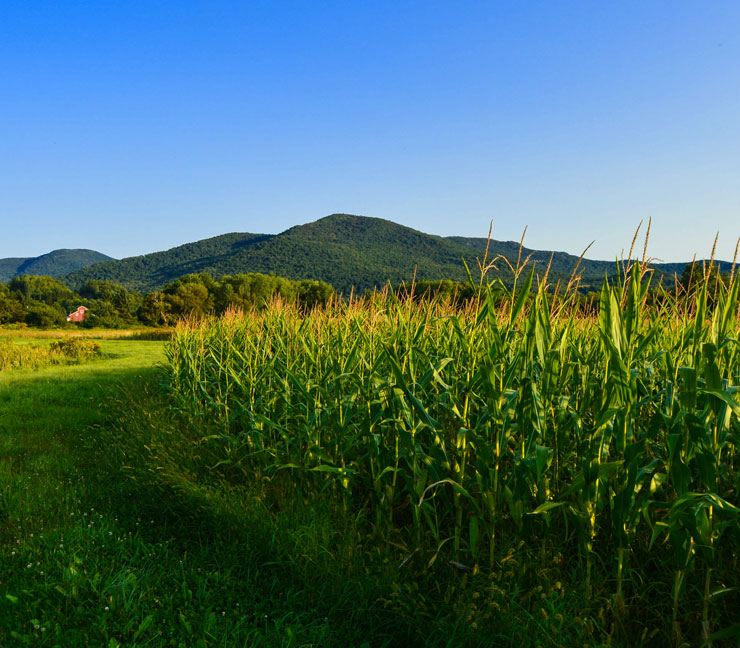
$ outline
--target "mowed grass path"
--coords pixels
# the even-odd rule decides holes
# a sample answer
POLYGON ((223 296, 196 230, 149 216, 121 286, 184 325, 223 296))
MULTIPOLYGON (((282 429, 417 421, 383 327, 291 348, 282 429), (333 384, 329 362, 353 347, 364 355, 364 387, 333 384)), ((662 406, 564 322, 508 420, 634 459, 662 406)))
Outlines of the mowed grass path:
POLYGON ((343 541, 323 533, 310 507, 295 515, 272 516, 255 496, 185 485, 170 487, 144 459, 147 434, 165 435, 178 433, 159 395, 159 368, 164 356, 162 342, 107 340, 102 343, 104 358, 84 365, 0 373, 0 646, 191 646, 408 645, 390 619, 383 628, 383 610, 375 610, 377 580, 335 576, 343 541), (325 563, 335 566, 331 581, 324 582, 325 563))
POLYGON ((112 507, 114 497, 121 491, 120 475, 111 474, 104 458, 104 450, 98 444, 101 429, 110 424, 116 398, 122 384, 149 380, 162 356, 162 343, 150 342, 109 341, 104 343, 105 359, 77 366, 49 368, 37 371, 11 371, 0 373, 0 554, 0 645, 85 645, 115 645, 116 610, 107 588, 143 566, 131 564, 129 550, 144 547, 129 531, 129 520, 121 521, 112 507))

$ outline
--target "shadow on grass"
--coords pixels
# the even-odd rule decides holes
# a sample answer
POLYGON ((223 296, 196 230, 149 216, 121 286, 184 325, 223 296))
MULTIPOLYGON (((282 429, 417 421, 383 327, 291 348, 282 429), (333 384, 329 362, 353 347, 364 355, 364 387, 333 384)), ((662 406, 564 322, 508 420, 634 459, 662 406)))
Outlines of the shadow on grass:
POLYGON ((371 555, 361 548, 358 525, 336 513, 326 501, 308 501, 295 492, 286 492, 280 506, 266 505, 261 483, 239 485, 220 483, 200 456, 203 432, 170 411, 161 387, 161 370, 148 366, 114 368, 92 364, 79 369, 19 375, 0 387, 3 404, 0 421, 0 442, 17 450, 2 457, 35 497, 28 497, 31 522, 12 533, 31 537, 44 516, 44 546, 33 539, 19 549, 18 565, 48 564, 45 577, 10 572, 6 584, 29 605, 27 614, 16 603, 0 615, 0 645, 8 641, 3 629, 56 624, 56 643, 45 644, 36 630, 22 636, 27 645, 108 645, 113 638, 131 646, 147 636, 157 645, 331 646, 514 645, 503 638, 475 637, 454 623, 432 631, 425 617, 416 617, 413 599, 406 614, 388 611, 384 605, 400 576, 381 551, 371 555), (152 634, 155 622, 174 644, 161 642, 152 634), (68 487, 75 501, 70 503, 59 493, 68 487), (70 586, 70 568, 82 579, 70 586), (114 622, 108 617, 121 608, 122 617, 114 622), (91 602, 83 608, 76 603, 81 596, 91 602))
POLYGON ((212 607, 230 607, 235 599, 249 604, 264 619, 284 618, 297 625, 311 642, 322 636, 326 645, 362 645, 367 636, 373 636, 373 645, 390 645, 403 634, 406 645, 412 637, 385 612, 378 600, 386 588, 363 570, 363 565, 345 561, 352 549, 351 530, 330 508, 302 503, 300 497, 276 514, 264 505, 259 487, 226 485, 201 472, 205 468, 197 457, 200 431, 191 429, 169 410, 161 388, 159 370, 120 373, 105 386, 116 394, 107 401, 108 425, 92 429, 79 457, 89 469, 88 507, 114 515, 125 528, 135 529, 152 544, 167 541, 173 564, 183 560, 191 572, 218 574, 221 584, 212 590, 212 607))

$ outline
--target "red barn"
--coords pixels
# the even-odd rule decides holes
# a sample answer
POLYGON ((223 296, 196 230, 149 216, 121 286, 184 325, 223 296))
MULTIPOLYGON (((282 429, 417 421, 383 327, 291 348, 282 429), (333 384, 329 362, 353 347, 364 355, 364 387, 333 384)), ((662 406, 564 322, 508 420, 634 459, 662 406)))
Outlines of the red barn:
POLYGON ((88 308, 84 306, 80 306, 77 310, 67 316, 66 320, 69 322, 82 322, 85 318, 88 308))

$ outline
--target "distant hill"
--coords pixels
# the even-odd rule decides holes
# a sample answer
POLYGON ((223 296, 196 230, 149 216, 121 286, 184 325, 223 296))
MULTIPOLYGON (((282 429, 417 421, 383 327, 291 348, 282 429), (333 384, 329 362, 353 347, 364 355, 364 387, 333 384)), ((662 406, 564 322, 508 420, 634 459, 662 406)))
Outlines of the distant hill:
MULTIPOLYGON (((166 251, 94 264, 65 274, 60 278, 73 288, 78 288, 88 279, 110 279, 129 288, 145 292, 160 289, 183 274, 205 272, 215 276, 252 272, 271 273, 292 279, 319 279, 330 283, 346 295, 353 287, 358 293, 390 281, 396 285, 402 281, 410 281, 416 268, 416 279, 439 279, 466 280, 466 275, 462 260, 466 260, 475 278, 477 274, 476 257, 482 257, 487 243, 486 238, 442 237, 428 234, 382 219, 342 214, 334 214, 307 224, 293 227, 279 234, 231 233, 179 246, 166 251)), ((599 286, 605 275, 612 276, 617 272, 615 262, 583 259, 579 268, 585 285, 599 286)), ((567 280, 578 262, 578 256, 555 251, 550 272, 551 281, 567 280)), ((515 263, 519 250, 519 243, 491 240, 488 259, 501 255, 515 263)), ((543 271, 552 253, 523 248, 522 258, 532 255, 530 261, 543 271)), ((654 266, 658 278, 682 272, 685 263, 654 266)), ((509 276, 505 263, 500 261, 489 276, 509 276)))
POLYGON ((17 269, 28 259, 24 258, 4 258, 0 260, 0 281, 6 282, 14 276, 15 276, 17 269))
POLYGON ((86 249, 59 249, 37 257, 23 258, 10 258, 0 259, 0 281, 6 282, 18 275, 46 275, 55 276, 69 273, 93 264, 108 261, 114 261, 111 257, 95 251, 86 249))

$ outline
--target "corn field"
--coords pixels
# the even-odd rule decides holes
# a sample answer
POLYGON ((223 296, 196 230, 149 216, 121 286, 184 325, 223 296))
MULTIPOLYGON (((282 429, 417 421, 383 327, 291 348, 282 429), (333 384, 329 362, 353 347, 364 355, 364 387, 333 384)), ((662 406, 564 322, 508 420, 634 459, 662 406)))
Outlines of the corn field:
POLYGON ((181 323, 168 346, 168 386, 178 410, 199 423, 212 469, 230 480, 274 480, 307 497, 331 498, 348 514, 364 516, 372 537, 396 544, 426 568, 444 561, 463 571, 498 570, 508 548, 518 542, 533 546, 546 564, 559 552, 567 553, 571 573, 585 584, 586 597, 608 595, 623 618, 649 585, 677 643, 692 623, 708 641, 739 635, 731 611, 738 599, 740 530, 738 450, 740 446, 738 280, 719 286, 706 283, 689 299, 664 291, 648 305, 649 276, 636 265, 616 286, 605 283, 592 313, 576 307, 572 294, 555 298, 543 288, 533 291, 533 273, 515 290, 484 288, 480 298, 464 305, 392 297, 341 303, 306 313, 277 302, 263 311, 181 323))

